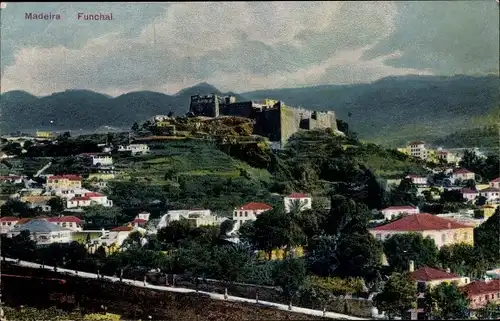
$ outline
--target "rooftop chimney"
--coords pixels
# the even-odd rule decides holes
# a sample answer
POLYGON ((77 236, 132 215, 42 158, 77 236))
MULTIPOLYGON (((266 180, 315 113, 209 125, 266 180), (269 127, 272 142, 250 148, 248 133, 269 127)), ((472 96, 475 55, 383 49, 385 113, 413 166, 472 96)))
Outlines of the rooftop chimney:
POLYGON ((410 274, 412 272, 414 272, 414 262, 415 261, 411 260, 409 262, 409 270, 410 274))
POLYGON ((446 272, 448 273, 452 273, 451 272, 450 268, 446 268, 446 272))
POLYGON ((449 222, 447 223, 448 229, 451 229, 451 222, 449 222))

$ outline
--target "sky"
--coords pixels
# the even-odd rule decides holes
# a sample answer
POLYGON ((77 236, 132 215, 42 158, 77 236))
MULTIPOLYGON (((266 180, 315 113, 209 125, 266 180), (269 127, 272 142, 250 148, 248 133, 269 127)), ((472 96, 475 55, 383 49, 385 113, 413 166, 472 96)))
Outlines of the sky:
POLYGON ((172 94, 201 82, 208 82, 223 91, 243 92, 260 89, 300 87, 325 84, 350 84, 371 82, 384 77, 412 74, 421 75, 481 75, 499 72, 499 4, 494 0, 461 1, 277 2, 67 3, 8 3, 1 11, 1 91, 24 90, 36 95, 45 95, 69 89, 88 89, 114 96, 133 91, 148 90, 172 94), (85 21, 76 19, 78 13, 113 13, 112 21, 85 21), (60 21, 25 20, 25 13, 50 13, 62 15, 60 21))

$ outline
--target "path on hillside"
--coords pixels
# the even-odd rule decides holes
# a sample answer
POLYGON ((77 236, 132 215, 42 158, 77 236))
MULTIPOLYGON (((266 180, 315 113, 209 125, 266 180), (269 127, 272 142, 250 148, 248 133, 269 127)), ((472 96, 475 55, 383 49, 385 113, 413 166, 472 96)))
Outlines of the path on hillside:
MULTIPOLYGON (((139 281, 127 279, 123 279, 123 283, 133 286, 154 289, 164 291, 183 293, 196 293, 196 290, 184 288, 161 286, 153 285, 139 281)), ((323 316, 323 311, 297 307, 293 307, 290 311, 288 305, 259 300, 258 304, 288 311, 314 316, 323 316)), ((233 296, 228 295, 226 300, 223 294, 211 293, 210 292, 198 291, 198 293, 204 294, 210 296, 211 299, 232 301, 235 302, 256 303, 255 299, 250 299, 233 296)), ((57 268, 57 272, 64 272, 79 277, 81 277, 97 279, 99 275, 91 273, 79 271, 77 273, 73 270, 57 268)), ((325 317, 335 319, 360 320, 371 320, 367 318, 361 318, 343 314, 332 312, 326 312, 325 317)), ((19 261, 19 265, 32 268, 41 268, 41 264, 25 261, 19 261)), ((113 277, 105 276, 104 279, 115 282, 121 279, 118 277, 113 277)), ((6 261, 17 263, 17 260, 9 258, 5 258, 6 261)), ((53 266, 44 265, 44 269, 53 270, 53 266)))

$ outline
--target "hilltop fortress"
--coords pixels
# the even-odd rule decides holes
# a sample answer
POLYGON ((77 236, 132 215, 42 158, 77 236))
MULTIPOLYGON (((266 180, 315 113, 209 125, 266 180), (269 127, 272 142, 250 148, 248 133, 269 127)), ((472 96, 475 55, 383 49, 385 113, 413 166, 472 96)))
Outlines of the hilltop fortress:
POLYGON ((309 130, 320 128, 330 128, 338 133, 335 115, 333 111, 320 112, 286 106, 282 101, 267 99, 262 102, 247 101, 237 102, 235 96, 221 96, 214 94, 209 95, 191 95, 189 113, 194 116, 216 117, 227 116, 232 116, 248 118, 253 120, 254 126, 253 133, 267 138, 272 142, 278 142, 282 145, 295 133, 300 129, 309 130))

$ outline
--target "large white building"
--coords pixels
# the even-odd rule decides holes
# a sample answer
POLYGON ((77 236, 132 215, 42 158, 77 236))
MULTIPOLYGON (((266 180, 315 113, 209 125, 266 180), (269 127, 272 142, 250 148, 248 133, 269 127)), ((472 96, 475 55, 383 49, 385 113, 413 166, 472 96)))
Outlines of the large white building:
POLYGON ((54 243, 70 243, 72 240, 71 234, 72 232, 70 229, 61 227, 57 225, 42 219, 33 219, 21 225, 17 226, 8 233, 9 237, 13 237, 20 234, 21 232, 26 230, 30 232, 30 237, 39 245, 48 245, 54 243))
POLYGON ((112 166, 113 164, 113 159, 111 155, 103 153, 84 153, 86 154, 82 154, 82 156, 87 157, 91 162, 93 166, 112 166))
POLYGON ((428 155, 428 152, 423 141, 413 141, 408 143, 409 151, 410 155, 421 159, 427 159, 428 155))
POLYGON ((171 210, 167 212, 167 214, 163 215, 158 223, 157 230, 167 226, 172 222, 177 221, 184 219, 193 222, 194 226, 198 227, 201 226, 207 226, 220 225, 226 218, 213 215, 210 210, 200 209, 193 209, 191 210, 171 210))
POLYGON ((61 189, 55 191, 55 195, 60 197, 66 200, 66 208, 71 209, 99 205, 106 207, 110 207, 113 206, 113 202, 107 198, 107 196, 100 193, 90 191, 86 189, 80 188, 75 188, 73 189, 61 189))
POLYGON ((289 213, 294 207, 298 205, 300 208, 299 210, 301 211, 312 208, 312 199, 309 195, 300 193, 293 193, 283 198, 285 199, 284 200, 284 205, 286 213, 289 213), (297 205, 295 204, 298 203, 297 205))
POLYGON ((493 187, 489 187, 479 191, 479 195, 485 197, 488 203, 489 202, 495 202, 499 200, 500 200, 500 189, 493 187))
POLYGON ((60 216, 58 217, 51 217, 46 220, 49 222, 55 224, 61 227, 66 228, 74 232, 79 232, 83 231, 83 220, 77 217, 73 216, 60 216))

